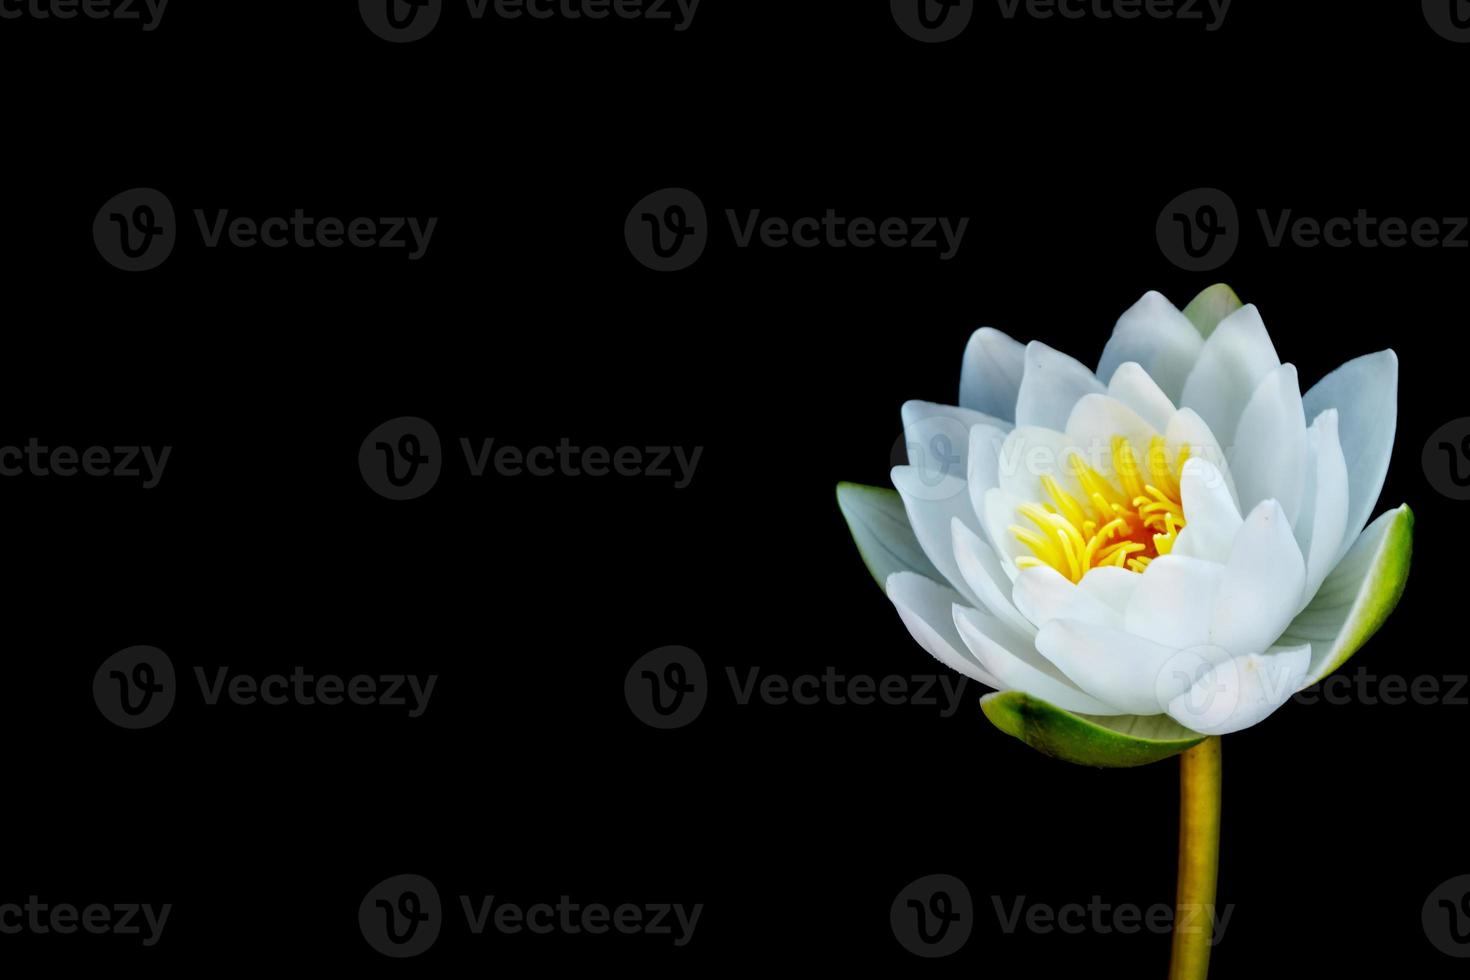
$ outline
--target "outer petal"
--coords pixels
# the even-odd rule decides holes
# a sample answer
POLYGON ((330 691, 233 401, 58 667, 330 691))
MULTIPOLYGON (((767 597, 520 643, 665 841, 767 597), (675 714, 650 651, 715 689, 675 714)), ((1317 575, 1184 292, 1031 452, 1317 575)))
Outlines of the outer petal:
POLYGON ((1067 710, 1103 715, 1123 713, 1084 693, 1031 648, 1030 643, 1012 634, 997 620, 977 610, 956 605, 954 609, 955 623, 961 638, 978 661, 1008 689, 1022 690, 1043 698, 1067 710))
POLYGON ((1017 398, 1015 419, 1018 426, 1040 426, 1059 431, 1064 429, 1073 407, 1082 396, 1093 393, 1103 393, 1107 390, 1088 369, 1075 359, 1040 342, 1034 341, 1026 346, 1025 369, 1017 398))
POLYGON ((891 489, 845 482, 837 485, 838 505, 866 566, 880 587, 884 588, 890 575, 900 571, 911 571, 932 579, 940 579, 941 575, 927 557, 913 532, 899 494, 891 489))
POLYGON ((1237 421, 1249 398, 1266 375, 1281 364, 1259 313, 1253 305, 1247 305, 1222 321, 1206 342, 1198 360, 1185 383, 1179 404, 1196 411, 1223 445, 1233 445, 1237 421))
POLYGON ((1127 362, 1137 362, 1157 382, 1160 389, 1172 400, 1176 401, 1182 391, 1186 377, 1200 355, 1204 342, 1200 333, 1182 313, 1159 292, 1149 291, 1119 319, 1099 361, 1097 377, 1105 382, 1111 380, 1120 366, 1127 362))
POLYGON ((1305 565, 1291 528, 1280 505, 1269 499, 1261 503, 1249 514, 1236 538, 1217 593, 1211 623, 1210 642, 1236 655, 1263 651, 1276 642, 1296 613, 1305 579, 1305 565))
POLYGON ((899 466, 892 469, 892 479, 903 501, 911 529, 929 560, 947 582, 974 604, 977 598, 969 594, 954 557, 952 543, 951 520, 957 518, 973 530, 978 530, 978 521, 972 510, 964 480, 953 476, 947 476, 931 487, 920 471, 911 466, 899 466))
POLYGON ((1098 699, 1116 707, 1116 712, 1143 715, 1160 713, 1162 709, 1158 680, 1176 651, 1124 631, 1070 620, 1055 620, 1045 624, 1036 637, 1036 649, 1080 688, 1098 699))
POLYGON ((984 609, 1023 636, 1034 635, 1034 628, 1016 608, 1009 597, 1011 581, 995 551, 983 540, 957 519, 951 525, 954 553, 961 575, 984 609))
POLYGON ((927 483, 934 483, 949 474, 966 479, 969 466, 968 459, 971 445, 970 432, 972 426, 1000 427, 1006 424, 987 415, 960 407, 915 400, 904 403, 901 411, 905 448, 909 464, 919 470, 927 483))
POLYGON ((1414 517, 1407 504, 1381 515, 1361 534, 1335 569, 1329 574, 1309 605, 1292 621, 1281 638, 1282 643, 1310 642, 1312 649, 1310 670, 1302 686, 1315 684, 1346 662, 1380 627, 1396 605, 1406 586, 1411 558, 1414 517))
POLYGON ((1014 421, 1017 397, 1024 369, 1024 346, 1000 331, 985 326, 972 335, 965 350, 961 376, 959 401, 962 406, 1008 421, 1014 421))
POLYGON ((1303 401, 1307 419, 1312 419, 1330 407, 1339 411, 1339 437, 1348 470, 1350 491, 1346 535, 1340 552, 1344 554, 1373 511, 1386 475, 1396 427, 1398 372, 1397 356, 1391 349, 1350 360, 1326 376, 1305 395, 1303 401))
POLYGON ((992 688, 1001 688, 1001 684, 972 657, 958 635, 953 622, 953 605, 962 599, 953 591, 914 573, 898 572, 888 579, 886 591, 904 623, 920 646, 945 665, 992 688))
POLYGON ((1308 489, 1310 505, 1297 524, 1297 538, 1306 559, 1307 573, 1302 600, 1303 605, 1310 602, 1341 553, 1348 518, 1349 486, 1346 464, 1338 436, 1338 413, 1334 408, 1319 414, 1308 431, 1308 489))
POLYGON ((1189 690, 1170 701, 1167 713, 1179 723, 1207 735, 1223 735, 1255 725, 1276 710, 1299 689, 1308 669, 1311 651, 1308 644, 1289 647, 1274 647, 1264 653, 1252 653, 1232 658, 1203 670, 1199 679, 1189 690))
POLYGON ((997 728, 1048 756, 1076 764, 1100 767, 1134 767, 1158 761, 1179 754, 1203 740, 1204 736, 1185 729, 1164 715, 1144 717, 1130 715, 1101 717, 1069 712, 1019 690, 985 695, 981 700, 981 706, 987 717, 997 728))
POLYGON ((1306 477, 1307 447, 1306 425, 1295 367, 1285 363, 1267 374, 1257 387, 1239 418, 1230 466, 1241 508, 1247 512, 1263 500, 1276 499, 1294 527, 1301 510, 1306 477))

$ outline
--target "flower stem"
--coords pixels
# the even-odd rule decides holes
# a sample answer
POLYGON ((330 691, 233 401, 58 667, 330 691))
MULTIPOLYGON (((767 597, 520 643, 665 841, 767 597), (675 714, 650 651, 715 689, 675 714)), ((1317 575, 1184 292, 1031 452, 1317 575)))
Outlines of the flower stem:
POLYGON ((1175 919, 1169 980, 1203 980, 1207 977, 1213 940, 1219 847, 1221 794, 1221 743, 1219 737, 1210 737, 1181 755, 1181 798, 1178 875, 1175 919))

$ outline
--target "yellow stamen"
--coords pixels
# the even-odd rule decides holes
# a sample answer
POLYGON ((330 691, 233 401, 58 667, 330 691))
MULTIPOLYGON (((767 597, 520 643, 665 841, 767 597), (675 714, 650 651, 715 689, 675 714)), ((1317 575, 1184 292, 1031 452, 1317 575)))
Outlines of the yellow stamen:
POLYGON ((1134 447, 1127 438, 1119 435, 1111 440, 1111 458, 1116 484, 1085 462, 1080 454, 1071 454, 1070 463, 1077 489, 1069 490, 1050 475, 1041 477, 1041 489, 1049 499, 1020 505, 1016 513, 1035 526, 1013 525, 1009 529, 1032 554, 1017 557, 1016 565, 1022 569, 1048 565, 1076 583, 1092 568, 1110 566, 1143 572, 1155 557, 1170 553, 1185 524, 1179 480, 1189 453, 1188 445, 1181 446, 1171 466, 1164 437, 1152 437, 1141 468, 1134 447))

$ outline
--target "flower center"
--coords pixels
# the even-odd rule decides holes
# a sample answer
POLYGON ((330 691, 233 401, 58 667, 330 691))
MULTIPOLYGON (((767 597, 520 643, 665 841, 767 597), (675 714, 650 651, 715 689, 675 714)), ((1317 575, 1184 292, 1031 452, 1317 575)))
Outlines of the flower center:
POLYGON ((1170 552, 1184 523, 1179 480, 1190 447, 1182 445, 1171 468, 1164 439, 1156 435, 1149 444, 1144 467, 1140 467, 1131 442, 1121 435, 1111 439, 1111 461, 1119 487, 1086 463, 1079 452, 1068 458, 1082 492, 1081 500, 1062 488, 1052 476, 1042 476, 1041 483, 1051 500, 1024 504, 1016 510, 1035 527, 1012 525, 1009 529, 1033 554, 1015 559, 1021 569, 1047 564, 1076 584, 1090 569, 1110 565, 1142 573, 1152 559, 1170 552))

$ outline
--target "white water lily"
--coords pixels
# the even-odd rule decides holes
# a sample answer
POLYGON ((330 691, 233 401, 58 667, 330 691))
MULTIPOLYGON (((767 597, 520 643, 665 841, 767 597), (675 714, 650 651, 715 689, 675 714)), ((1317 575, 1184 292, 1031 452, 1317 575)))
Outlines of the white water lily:
POLYGON ((1282 363, 1257 309, 1216 285, 1182 311, 1152 291, 1119 318, 1095 371, 1038 341, 1024 345, 991 328, 976 331, 965 350, 958 405, 910 401, 902 409, 909 463, 892 470, 896 493, 844 483, 838 499, 864 557, 918 644, 946 665, 998 691, 981 702, 997 726, 1052 755, 1096 765, 1137 765, 1183 751, 1204 738, 1256 725, 1298 691, 1334 671, 1381 625, 1402 592, 1408 565, 1413 514, 1403 506, 1368 524, 1387 471, 1396 424, 1397 358, 1390 349, 1349 360, 1302 395, 1294 365, 1282 363))

